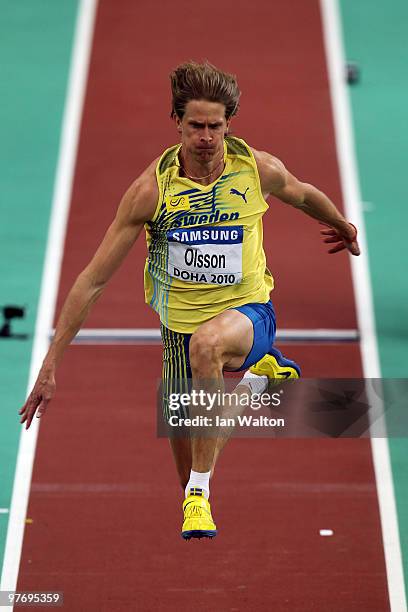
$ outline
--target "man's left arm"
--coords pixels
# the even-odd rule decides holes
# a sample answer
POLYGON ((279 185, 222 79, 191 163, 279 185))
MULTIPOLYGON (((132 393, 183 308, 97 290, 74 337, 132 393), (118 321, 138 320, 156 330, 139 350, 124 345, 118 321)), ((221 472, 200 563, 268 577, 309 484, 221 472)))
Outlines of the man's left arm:
POLYGON ((346 248, 352 255, 359 255, 360 251, 357 239, 357 230, 354 225, 348 222, 328 197, 321 191, 312 185, 300 181, 289 172, 281 161, 275 157, 263 152, 253 151, 257 164, 264 196, 273 195, 282 201, 291 205, 329 227, 321 231, 325 242, 333 244, 328 253, 334 253, 346 248))

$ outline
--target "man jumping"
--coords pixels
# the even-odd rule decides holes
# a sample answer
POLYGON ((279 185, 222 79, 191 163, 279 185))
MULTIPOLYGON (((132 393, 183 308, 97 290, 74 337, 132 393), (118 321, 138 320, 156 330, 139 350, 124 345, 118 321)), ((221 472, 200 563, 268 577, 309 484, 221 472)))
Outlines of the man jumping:
MULTIPOLYGON (((55 392, 55 372, 65 350, 80 329, 92 307, 144 228, 147 236, 148 254, 145 267, 145 299, 160 316, 163 345, 164 418, 170 418, 167 397, 173 380, 192 380, 194 387, 205 387, 210 380, 215 388, 223 388, 223 371, 247 370, 240 384, 261 393, 271 379, 278 379, 282 371, 296 379, 300 374, 299 365, 285 358, 273 345, 276 330, 274 309, 268 297, 273 287, 273 277, 267 268, 263 247, 262 216, 268 210, 267 197, 273 195, 326 225, 322 232, 325 242, 332 243, 331 253, 345 249, 358 256, 357 229, 345 219, 328 197, 312 185, 298 181, 275 156, 252 149, 241 139, 228 135, 231 120, 238 110, 240 92, 235 77, 208 64, 185 63, 177 67, 171 75, 172 115, 181 143, 168 149, 137 178, 122 198, 116 216, 90 263, 78 276, 64 304, 55 333, 33 389, 19 414, 28 429, 35 414, 42 416, 55 392)), ((170 439, 178 474, 185 493, 182 535, 185 539, 215 536, 217 532, 208 502, 210 477, 220 450, 225 442, 214 437, 176 437, 170 439)))

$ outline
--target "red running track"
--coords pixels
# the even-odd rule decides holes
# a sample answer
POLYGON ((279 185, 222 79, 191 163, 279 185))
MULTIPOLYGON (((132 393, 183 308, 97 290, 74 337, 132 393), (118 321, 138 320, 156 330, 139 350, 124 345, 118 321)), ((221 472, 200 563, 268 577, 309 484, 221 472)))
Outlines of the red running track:
MULTIPOLYGON (((18 588, 23 590, 64 590, 67 611, 177 610, 182 611, 286 610, 330 612, 389 610, 378 507, 369 442, 365 440, 232 440, 221 459, 212 485, 212 503, 220 534, 214 541, 184 543, 180 537, 181 497, 167 441, 155 438, 155 390, 160 371, 159 347, 73 347, 69 349, 58 378, 59 395, 41 426, 28 514, 33 521, 26 529, 18 588), (319 528, 334 528, 334 538, 320 538, 319 528)), ((176 138, 169 119, 168 73, 180 60, 205 58, 238 74, 243 94, 241 111, 233 129, 256 147, 275 153, 301 178, 317 184, 341 206, 341 200, 318 2, 301 0, 252 3, 225 1, 212 14, 183 0, 177 4, 102 0, 99 6, 58 302, 59 308, 69 286, 94 251, 114 213, 120 195, 140 171, 176 138)), ((274 200, 264 222, 266 249, 277 287, 273 295, 280 326, 353 328, 357 325, 348 256, 328 257, 318 239, 318 225, 274 200)), ((90 317, 89 327, 144 327, 158 325, 154 315, 143 304, 141 273, 145 249, 141 240, 90 317)), ((298 346, 290 348, 290 356, 302 363, 304 376, 361 376, 360 354, 358 345, 298 346)))

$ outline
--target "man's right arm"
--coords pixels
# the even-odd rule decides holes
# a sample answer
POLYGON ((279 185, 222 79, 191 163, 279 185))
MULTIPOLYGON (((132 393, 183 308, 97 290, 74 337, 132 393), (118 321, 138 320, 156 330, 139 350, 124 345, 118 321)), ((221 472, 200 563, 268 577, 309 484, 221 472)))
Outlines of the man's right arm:
POLYGON ((55 391, 55 371, 67 347, 80 329, 93 305, 100 296, 114 272, 118 269, 143 229, 144 223, 152 218, 157 204, 158 191, 154 173, 155 161, 133 184, 122 199, 115 218, 106 233, 92 260, 78 276, 66 299, 56 326, 55 334, 43 363, 34 387, 24 406, 20 411, 21 423, 26 422, 27 430, 38 408, 38 418, 43 414, 55 391))

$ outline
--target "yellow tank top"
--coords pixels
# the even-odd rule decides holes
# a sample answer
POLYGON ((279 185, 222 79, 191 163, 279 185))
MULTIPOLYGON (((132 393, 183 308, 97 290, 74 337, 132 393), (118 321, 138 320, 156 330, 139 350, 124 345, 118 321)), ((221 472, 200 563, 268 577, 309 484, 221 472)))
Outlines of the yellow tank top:
POLYGON ((201 325, 226 309, 254 302, 266 303, 273 286, 273 279, 266 265, 263 243, 262 217, 268 206, 263 197, 256 162, 250 148, 243 140, 233 137, 225 137, 224 154, 225 167, 221 176, 209 185, 203 186, 179 175, 180 166, 178 156, 181 145, 171 147, 164 152, 157 165, 156 172, 159 191, 158 205, 152 220, 145 225, 148 251, 144 276, 146 301, 159 314, 162 324, 175 332, 192 333, 201 325))

